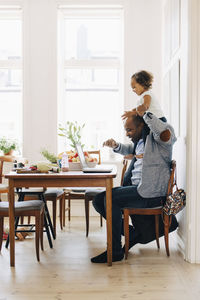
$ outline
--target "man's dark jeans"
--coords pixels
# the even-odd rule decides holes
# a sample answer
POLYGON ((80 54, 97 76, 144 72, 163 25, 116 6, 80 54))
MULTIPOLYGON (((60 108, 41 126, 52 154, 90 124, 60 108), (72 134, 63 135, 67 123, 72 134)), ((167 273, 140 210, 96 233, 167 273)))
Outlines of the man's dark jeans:
MULTIPOLYGON (((156 198, 142 198, 138 193, 136 187, 132 186, 122 186, 118 187, 112 189, 112 228, 113 236, 112 234, 113 240, 113 253, 117 253, 121 251, 121 235, 123 232, 122 209, 126 207, 137 208, 147 208, 156 207, 161 205, 162 197, 156 198)), ((93 203, 94 208, 106 219, 106 208, 105 191, 95 196, 93 203)), ((131 225, 130 236, 130 240, 133 239, 133 228, 131 225)), ((138 234, 135 231, 134 234, 138 234)))

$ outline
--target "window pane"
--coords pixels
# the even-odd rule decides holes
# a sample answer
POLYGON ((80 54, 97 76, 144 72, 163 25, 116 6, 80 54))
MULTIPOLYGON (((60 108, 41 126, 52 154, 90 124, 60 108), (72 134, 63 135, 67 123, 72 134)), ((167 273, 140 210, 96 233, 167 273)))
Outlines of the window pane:
POLYGON ((11 69, 0 69, 0 87, 20 87, 21 89, 22 81, 22 74, 21 70, 11 69))
POLYGON ((71 19, 65 19, 65 59, 83 59, 106 58, 118 58, 120 55, 120 19, 116 18, 78 18, 71 19))
POLYGON ((20 145, 22 138, 22 71, 20 70, 0 69, 0 105, 1 109, 0 130, 0 137, 5 136, 9 138, 17 139, 20 145))
POLYGON ((22 55, 22 37, 21 20, 6 20, 2 19, 4 20, 0 20, 0 60, 15 59, 20 59, 22 55))
MULTIPOLYGON (((60 94, 61 98, 59 105, 59 119, 63 126, 66 121, 76 121, 81 124, 85 123, 82 136, 82 142, 86 145, 84 149, 93 147, 98 148, 103 152, 102 159, 105 160, 107 155, 102 149, 102 143, 107 139, 112 137, 119 141, 121 137, 123 129, 123 124, 121 120, 122 108, 122 89, 123 85, 122 70, 122 50, 123 41, 122 37, 123 25, 120 11, 114 13, 109 10, 105 9, 100 12, 78 8, 77 11, 65 11, 64 20, 64 28, 61 27, 61 33, 64 37, 60 39, 60 44, 61 50, 57 53, 64 53, 64 60, 60 74, 62 83, 64 74, 64 86, 60 85, 63 89, 60 94)), ((60 152, 67 147, 70 148, 68 141, 61 138, 58 139, 58 148, 60 152)))
POLYGON ((99 88, 104 89, 102 88, 110 89, 117 88, 118 90, 119 79, 118 81, 119 75, 119 71, 115 69, 69 69, 65 70, 65 77, 66 89, 97 89, 99 88))
POLYGON ((115 138, 119 136, 119 127, 123 125, 120 124, 119 101, 119 92, 107 91, 98 92, 88 91, 79 91, 75 92, 71 92, 66 92, 65 96, 66 95, 63 109, 63 113, 65 117, 65 121, 76 121, 81 124, 86 123, 85 127, 83 131, 83 135, 82 142, 88 147, 94 146, 94 148, 100 148, 104 140, 111 137, 115 138))
POLYGON ((0 130, 0 136, 5 136, 7 137, 16 139, 21 142, 21 135, 22 129, 21 131, 22 115, 22 108, 21 103, 22 105, 21 97, 22 99, 21 91, 11 92, 2 92, 0 89, 0 103, 1 109, 0 130))

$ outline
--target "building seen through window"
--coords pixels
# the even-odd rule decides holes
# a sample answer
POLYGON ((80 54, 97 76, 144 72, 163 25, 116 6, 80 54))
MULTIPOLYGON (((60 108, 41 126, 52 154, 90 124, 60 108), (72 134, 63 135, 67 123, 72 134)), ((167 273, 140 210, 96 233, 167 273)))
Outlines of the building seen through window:
MULTIPOLYGON (((117 139, 121 137, 121 128, 120 117, 122 113, 122 105, 123 101, 122 96, 122 41, 123 21, 120 9, 114 13, 108 9, 96 11, 91 9, 79 9, 69 10, 63 12, 64 27, 62 31, 60 46, 61 50, 60 53, 64 53, 60 71, 63 75, 63 85, 59 85, 63 90, 59 104, 59 122, 63 123, 66 121, 76 121, 81 124, 86 123, 83 133, 83 142, 86 148, 101 148, 103 141, 108 138, 113 137, 117 139)), ((59 148, 66 147, 63 140, 59 139, 59 148)))
POLYGON ((17 11, 10 11, 0 10, 0 104, 1 108, 0 131, 0 137, 5 136, 8 138, 16 139, 19 143, 20 146, 22 142, 22 25, 21 14, 17 11))

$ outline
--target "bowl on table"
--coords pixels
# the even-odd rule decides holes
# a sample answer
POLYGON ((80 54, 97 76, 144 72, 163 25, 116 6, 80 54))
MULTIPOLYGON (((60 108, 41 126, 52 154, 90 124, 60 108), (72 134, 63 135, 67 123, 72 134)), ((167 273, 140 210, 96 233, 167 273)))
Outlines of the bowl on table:
POLYGON ((88 161, 87 163, 88 167, 93 168, 97 165, 97 162, 95 161, 92 162, 88 161))
POLYGON ((80 162, 69 162, 69 170, 74 171, 78 171, 82 170, 80 162))

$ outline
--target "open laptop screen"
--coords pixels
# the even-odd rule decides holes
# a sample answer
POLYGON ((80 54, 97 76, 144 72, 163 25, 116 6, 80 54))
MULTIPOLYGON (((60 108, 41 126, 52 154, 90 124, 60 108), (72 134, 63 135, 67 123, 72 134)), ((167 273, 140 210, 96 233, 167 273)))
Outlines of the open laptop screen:
POLYGON ((80 161, 80 162, 82 166, 82 168, 88 168, 88 166, 86 162, 83 150, 81 146, 81 144, 76 144, 76 148, 80 161))

